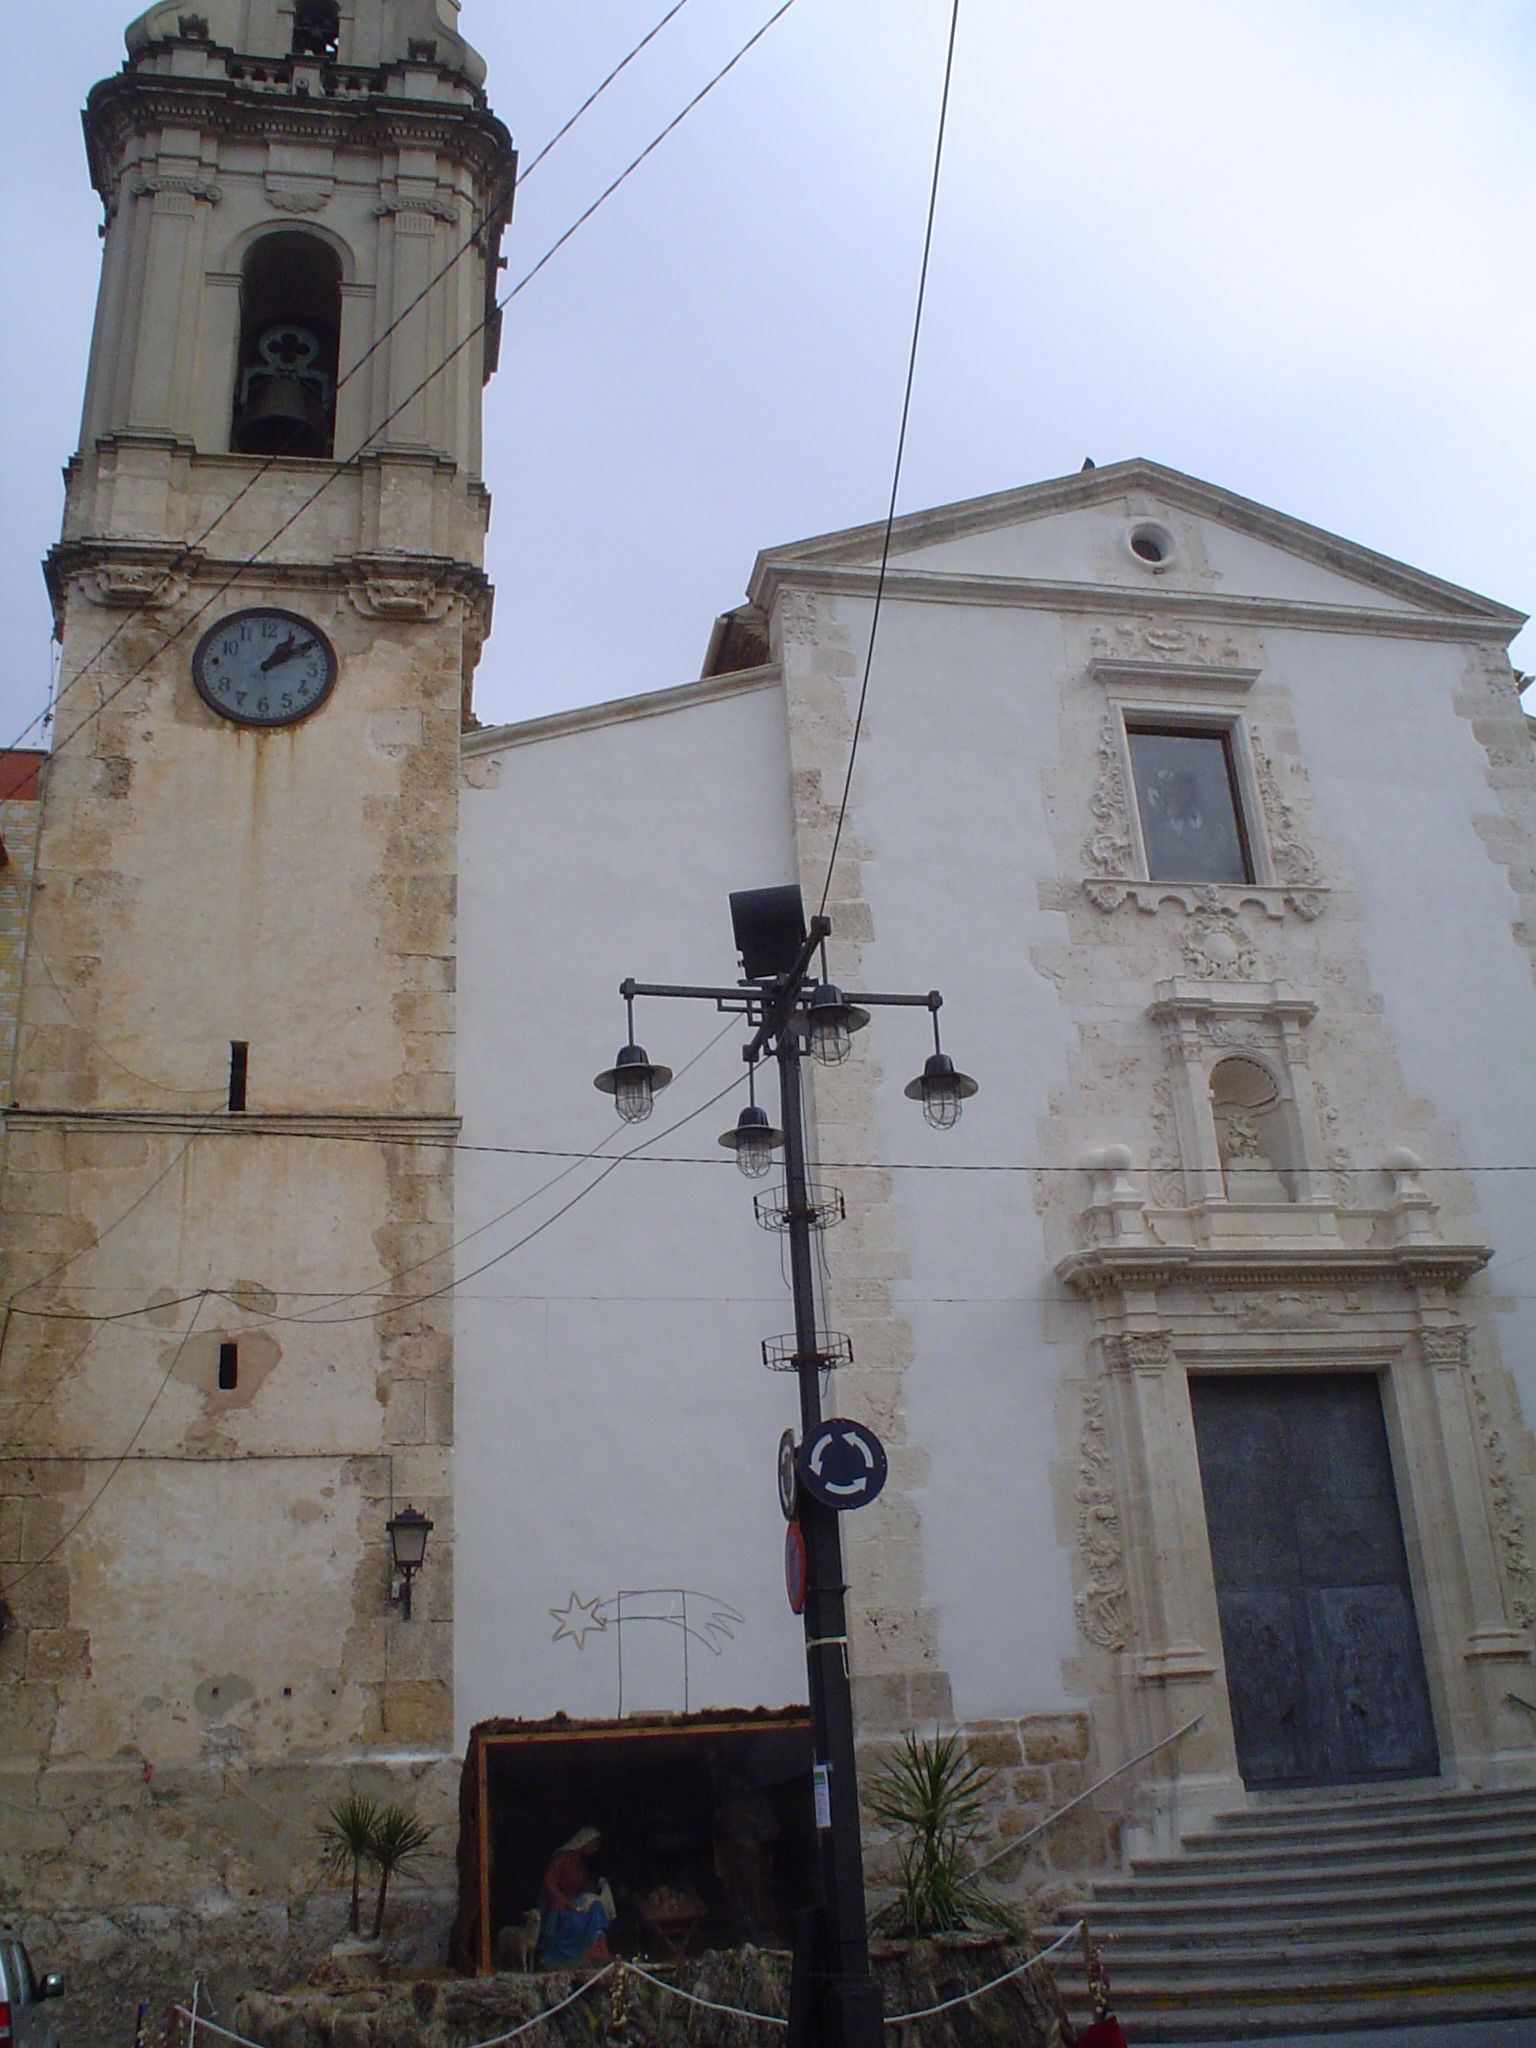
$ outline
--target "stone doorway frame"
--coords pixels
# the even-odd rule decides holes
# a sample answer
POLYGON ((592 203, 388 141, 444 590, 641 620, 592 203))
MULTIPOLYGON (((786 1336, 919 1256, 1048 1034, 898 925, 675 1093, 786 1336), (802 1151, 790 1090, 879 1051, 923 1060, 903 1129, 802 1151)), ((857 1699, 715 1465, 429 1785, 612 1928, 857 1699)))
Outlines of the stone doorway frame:
POLYGON ((1112 1240, 1099 1243, 1060 1262, 1057 1275, 1092 1309, 1089 1367, 1084 1385, 1084 1441, 1096 1431, 1105 1462, 1110 1528, 1118 1530, 1120 1556, 1082 1555, 1085 1670, 1094 1690, 1102 1756, 1109 1765, 1168 1737, 1199 1714, 1203 1724, 1140 1790, 1133 1826, 1138 1839, 1165 1845, 1215 1812, 1247 1805, 1233 1734, 1189 1388, 1191 1373, 1363 1371, 1379 1376, 1445 1782, 1501 1782, 1530 1776, 1529 1736, 1504 1698, 1513 1678, 1530 1669, 1533 1647, 1508 1570, 1483 1392, 1472 1370, 1471 1332, 1453 1297, 1491 1256, 1485 1247, 1418 1243, 1364 1248, 1246 1252, 1112 1240), (1119 1625, 1093 1627, 1106 1608, 1094 1591, 1119 1570, 1119 1625))

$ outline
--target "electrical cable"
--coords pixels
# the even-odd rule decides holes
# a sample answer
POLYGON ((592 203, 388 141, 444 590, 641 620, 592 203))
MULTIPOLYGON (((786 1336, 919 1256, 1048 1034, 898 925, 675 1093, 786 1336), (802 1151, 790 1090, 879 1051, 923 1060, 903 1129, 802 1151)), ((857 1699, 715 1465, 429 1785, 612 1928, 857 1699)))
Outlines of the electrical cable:
MULTIPOLYGON (((561 1159, 578 1164, 599 1155, 600 1146, 588 1149, 503 1145, 355 1131, 310 1129, 277 1132, 285 1141, 386 1146, 393 1148, 450 1148, 458 1155, 495 1157, 561 1159)), ((1082 1174, 1096 1170, 1080 1163, 1003 1161, 991 1162, 865 1160, 821 1160, 819 1170, 830 1172, 978 1175, 1017 1174, 1061 1175, 1082 1174)), ((1460 1176, 1536 1174, 1536 1162, 1450 1163, 1420 1162, 1417 1173, 1460 1176)), ((220 1114, 199 1129, 195 1135, 239 1139, 261 1129, 262 1117, 220 1114)), ((134 1115, 131 1124, 114 1122, 110 1113, 98 1113, 105 1128, 170 1136, 187 1129, 184 1121, 156 1121, 153 1114, 134 1115)), ((641 1161, 648 1164, 724 1167, 732 1162, 716 1155, 656 1154, 641 1161)), ((1230 1166, 1228 1173, 1269 1173, 1266 1167, 1246 1168, 1230 1166)), ((1379 1170, 1368 1165, 1350 1168, 1354 1173, 1379 1170)), ((63 1118, 91 1113, 64 1111, 54 1113, 63 1118)))
POLYGON ((689 0, 676 1, 655 25, 606 76, 520 173, 519 184, 524 183, 552 151, 623 72, 682 10, 689 0))
POLYGON ((655 1144, 698 1117, 742 1085, 746 1077, 743 1073, 674 1124, 606 1163, 603 1170, 559 1208, 522 1237, 480 1265, 433 1290, 398 1301, 385 1297, 380 1306, 363 1314, 333 1317, 319 1315, 289 1316, 261 1313, 259 1320, 270 1323, 300 1324, 309 1327, 332 1327, 375 1320, 379 1313, 397 1314, 453 1293, 523 1248, 564 1217, 618 1169, 651 1144, 655 1144))
MULTIPOLYGON (((364 354, 336 380, 337 395, 479 242, 489 224, 505 209, 509 217, 512 199, 539 166, 638 55, 684 7, 688 0, 677 0, 659 22, 626 54, 527 165, 519 168, 514 188, 499 190, 463 243, 371 344, 364 354)), ((281 457, 265 457, 254 474, 198 535, 185 544, 166 570, 167 577, 175 574, 281 457)), ((35 726, 48 724, 58 695, 62 650, 52 643, 49 703, 25 726, 7 751, 15 750, 35 726)), ((70 688, 79 683, 125 631, 146 614, 146 604, 134 605, 71 681, 70 688)))
POLYGON ((943 156, 961 0, 953 0, 918 288, 895 459, 868 642, 845 779, 818 914, 825 914, 849 802, 855 763, 861 735, 882 608, 918 356, 943 156))
MULTIPOLYGON (((552 259, 724 79, 796 2, 783 0, 781 5, 575 220, 505 295, 366 436, 351 455, 332 465, 328 473, 260 547, 237 564, 206 600, 172 633, 63 736, 54 738, 55 755, 191 630, 240 578, 261 564, 268 552, 373 443, 486 329, 539 274, 552 259)), ((90 667, 88 663, 61 693, 58 702, 80 682, 90 667)), ((264 469, 247 481, 231 507, 257 482, 264 469)))
POLYGON ((23 1584, 55 1556, 72 1537, 94 1510, 133 1452, 161 1399, 195 1329, 203 1305, 210 1291, 202 1290, 197 1297, 198 1303, 146 1410, 124 1450, 115 1460, 102 1483, 78 1516, 51 1546, 35 1559, 29 1560, 25 1569, 8 1581, 7 1590, 11 1591, 23 1584))
MULTIPOLYGON (((426 1266, 448 1257, 536 1200, 585 1164, 596 1160, 602 1152, 625 1128, 621 1120, 589 1151, 574 1158, 559 1172, 501 1212, 441 1249, 391 1273, 387 1278, 391 1285, 426 1266)), ((709 1053, 732 1028, 736 1021, 733 1016, 674 1074, 674 1083, 682 1078, 709 1053)), ((332 1307, 379 1292, 377 1283, 371 1287, 329 1297, 316 1307, 332 1307)))

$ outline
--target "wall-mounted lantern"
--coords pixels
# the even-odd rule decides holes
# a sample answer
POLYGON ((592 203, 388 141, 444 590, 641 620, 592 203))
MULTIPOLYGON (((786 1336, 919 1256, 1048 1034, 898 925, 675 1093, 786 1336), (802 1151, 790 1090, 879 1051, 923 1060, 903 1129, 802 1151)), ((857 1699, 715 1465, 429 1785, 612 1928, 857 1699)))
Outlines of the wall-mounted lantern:
POLYGON ((387 1527, 391 1543, 393 1566, 400 1583, 398 1592, 390 1595, 400 1605, 402 1621, 411 1619, 413 1579, 423 1564, 427 1538, 435 1524, 424 1515, 409 1505, 389 1520, 387 1527))

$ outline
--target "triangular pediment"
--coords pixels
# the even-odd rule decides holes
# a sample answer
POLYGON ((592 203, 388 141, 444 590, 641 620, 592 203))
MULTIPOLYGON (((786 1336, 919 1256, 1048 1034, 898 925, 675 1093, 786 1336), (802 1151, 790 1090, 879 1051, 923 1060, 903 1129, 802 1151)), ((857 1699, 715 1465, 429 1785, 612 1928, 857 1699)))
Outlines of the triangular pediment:
MULTIPOLYGON (((901 517, 893 525, 888 569, 899 578, 980 579, 1001 584, 1110 588, 1171 597, 1184 593, 1352 612, 1413 613, 1519 627, 1524 617, 1512 609, 1194 477, 1139 459, 901 517)), ((821 536, 767 551, 759 558, 751 593, 762 603, 774 584, 799 572, 878 571, 885 531, 883 523, 821 536)))

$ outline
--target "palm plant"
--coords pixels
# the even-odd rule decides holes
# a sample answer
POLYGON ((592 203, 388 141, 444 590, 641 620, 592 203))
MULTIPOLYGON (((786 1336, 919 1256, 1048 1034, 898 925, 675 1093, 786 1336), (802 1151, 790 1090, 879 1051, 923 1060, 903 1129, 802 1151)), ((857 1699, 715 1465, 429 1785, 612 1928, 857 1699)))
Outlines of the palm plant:
POLYGON ((316 1824, 322 1845, 322 1857, 328 1869, 338 1878, 350 1878, 349 1930, 354 1937, 360 1934, 360 1881, 362 1864, 374 1861, 374 1844, 381 1811, 374 1802, 363 1795, 349 1792, 336 1799, 328 1809, 324 1820, 316 1824))
POLYGON ((980 1927, 1018 1931, 1017 1915, 986 1893, 974 1867, 973 1843, 981 1825, 991 1772, 970 1757, 957 1733, 922 1741, 908 1731, 901 1747, 871 1784, 867 1796, 872 1815, 891 1830, 896 1839, 899 1862, 899 1895, 876 1915, 874 1924, 886 1933, 920 1936, 980 1927))
POLYGON ((371 1939, 378 1940, 382 1931, 388 1885, 393 1874, 403 1873, 420 1860, 431 1838, 432 1829, 420 1821, 404 1804, 390 1803, 376 1811, 369 1856, 380 1875, 371 1939))

